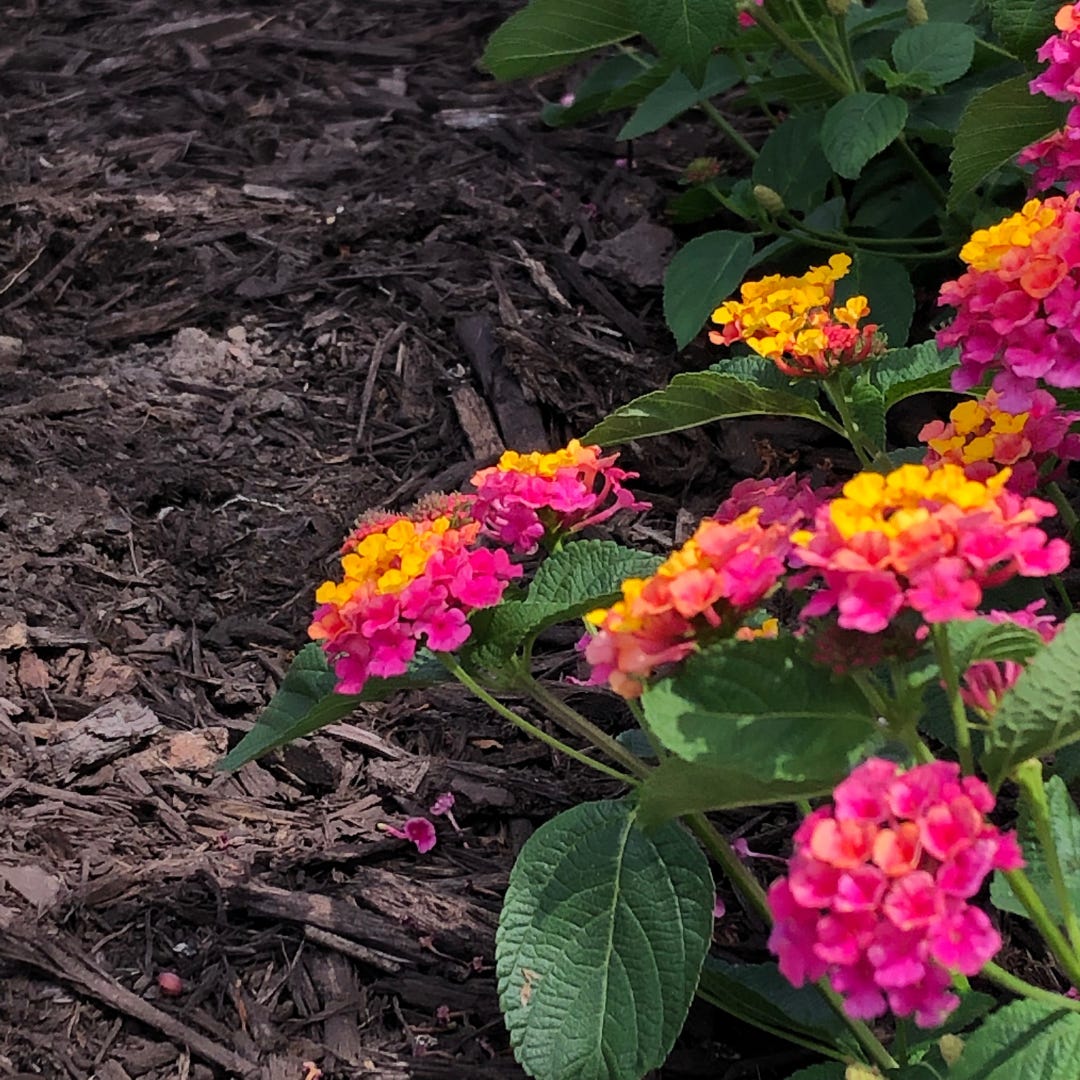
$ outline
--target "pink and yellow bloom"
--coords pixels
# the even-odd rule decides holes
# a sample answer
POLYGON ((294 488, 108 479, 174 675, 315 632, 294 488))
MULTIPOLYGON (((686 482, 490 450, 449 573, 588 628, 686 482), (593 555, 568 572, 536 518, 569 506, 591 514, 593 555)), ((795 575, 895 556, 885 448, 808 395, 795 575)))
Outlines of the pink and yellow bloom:
POLYGON ((969 479, 984 480, 1006 465, 1012 469, 1007 487, 1020 494, 1028 494, 1063 472, 1066 461, 1080 459, 1080 435, 1071 433, 1070 428, 1080 417, 1080 413, 1063 411, 1052 394, 1044 390, 1033 390, 1028 410, 1016 413, 1000 408, 1000 395, 991 389, 984 399, 964 400, 951 411, 948 423, 933 421, 923 426, 918 438, 929 446, 923 463, 933 468, 945 462, 961 466, 969 479))
POLYGON ((545 536, 554 537, 605 521, 621 509, 646 510, 649 504, 636 499, 623 482, 638 475, 614 466, 619 454, 604 456, 599 446, 585 446, 573 439, 565 448, 551 453, 506 451, 496 465, 476 472, 471 481, 477 490, 474 515, 482 524, 484 534, 522 553, 533 552, 545 536))
POLYGON ((767 894, 775 923, 768 942, 784 975, 796 987, 825 976, 843 999, 846 1012, 854 1018, 873 1019, 891 1009, 897 1016, 913 1015, 919 1027, 937 1027, 960 1001, 950 990, 951 972, 975 976, 1001 947, 1001 938, 984 911, 967 902, 978 893, 988 872, 1021 868, 1023 859, 1014 833, 1003 833, 985 819, 996 803, 988 787, 976 777, 961 777, 957 764, 936 761, 901 772, 895 763, 875 757, 854 770, 835 790, 833 804, 814 811, 798 828, 787 876, 774 881, 767 894))
MULTIPOLYGON (((626 699, 641 695, 646 680, 665 665, 682 661, 704 643, 737 634, 746 615, 775 588, 785 568, 789 529, 782 525, 761 526, 759 510, 754 509, 726 524, 710 519, 701 522, 692 537, 648 578, 624 580, 621 600, 609 608, 594 610, 587 619, 597 630, 585 645, 585 658, 592 668, 590 683, 607 685, 626 699)), ((775 626, 765 626, 758 633, 774 633, 775 626)))
POLYGON ((960 348, 960 364, 953 376, 953 388, 962 391, 977 385, 990 374, 1002 408, 1019 413, 1029 407, 1038 380, 1060 388, 1080 386, 1080 210, 1077 206, 1080 191, 1070 195, 1028 200, 1022 210, 991 227, 975 232, 959 254, 969 269, 956 280, 943 285, 938 303, 956 308, 953 321, 936 335, 939 346, 960 348))
POLYGON ((453 651, 461 647, 471 634, 467 618, 472 611, 499 603, 508 582, 522 575, 521 567, 512 565, 505 550, 480 546, 481 523, 472 516, 472 497, 456 495, 427 500, 410 514, 378 513, 360 522, 345 543, 341 560, 342 580, 322 583, 315 596, 319 604, 308 632, 332 659, 339 693, 359 693, 370 676, 388 677, 405 673, 421 641, 434 651, 453 651))
POLYGON ((1006 468, 982 481, 970 480, 960 466, 946 463, 932 470, 924 465, 904 465, 888 474, 862 472, 844 484, 841 495, 820 506, 812 528, 794 532, 791 561, 806 568, 792 577, 791 586, 820 585, 800 614, 805 619, 836 613, 838 627, 870 633, 881 633, 906 608, 928 623, 974 617, 981 603, 984 589, 1018 576, 1038 577, 1060 572, 1069 562, 1069 546, 1061 539, 1050 540, 1037 523, 1055 513, 1052 505, 1039 499, 1022 497, 1006 488, 1010 473, 1006 468))
POLYGON ((875 324, 858 325, 870 313, 866 296, 851 296, 843 304, 834 306, 835 283, 850 270, 851 257, 837 253, 826 266, 815 267, 800 277, 772 275, 758 281, 743 283, 738 301, 727 301, 713 312, 712 320, 723 328, 708 335, 714 344, 730 345, 741 340, 758 354, 770 360, 789 377, 825 377, 839 367, 858 363, 883 350, 883 343, 875 324))

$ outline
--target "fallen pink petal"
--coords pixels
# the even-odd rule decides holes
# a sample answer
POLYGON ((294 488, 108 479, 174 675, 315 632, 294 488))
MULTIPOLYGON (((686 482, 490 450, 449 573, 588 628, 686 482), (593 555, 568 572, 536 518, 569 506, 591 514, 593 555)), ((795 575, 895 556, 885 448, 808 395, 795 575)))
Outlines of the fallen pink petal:
POLYGON ((406 820, 402 829, 387 825, 384 830, 392 836, 409 841, 415 845, 419 853, 423 854, 428 852, 435 846, 437 837, 434 825, 427 818, 419 817, 413 817, 406 820))

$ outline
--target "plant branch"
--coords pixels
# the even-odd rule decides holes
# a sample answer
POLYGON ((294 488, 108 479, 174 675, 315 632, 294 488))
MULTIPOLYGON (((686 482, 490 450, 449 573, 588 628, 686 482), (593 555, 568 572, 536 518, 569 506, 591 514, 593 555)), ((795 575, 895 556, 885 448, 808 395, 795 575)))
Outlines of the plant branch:
POLYGON ((697 105, 713 123, 720 130, 752 161, 756 161, 760 152, 747 141, 710 101, 704 100, 697 105))
MULTIPOLYGON (((870 466, 873 454, 868 453, 868 439, 858 426, 851 409, 850 403, 840 380, 840 372, 835 372, 823 381, 825 391, 840 417, 845 436, 851 445, 862 467, 870 466)), ((870 447, 875 454, 878 448, 870 447)))
POLYGON ((849 88, 844 81, 826 67, 806 49, 789 35, 763 8, 754 9, 753 15, 755 22, 809 71, 819 78, 843 98, 849 93, 849 88))
POLYGON ((959 694, 959 681, 944 624, 934 624, 931 629, 936 659, 944 682, 951 713, 958 754, 963 772, 969 775, 974 774, 974 760, 971 739, 971 733, 964 703, 959 694))
POLYGON ((948 199, 947 194, 944 189, 911 147, 903 133, 901 133, 894 142, 914 172, 942 207, 946 206, 948 199))
POLYGON ((1054 921, 1043 901, 1034 888, 1026 874, 1021 870, 1002 871, 1014 894, 1026 910, 1072 985, 1080 987, 1080 961, 1054 921))
POLYGON ((527 720, 495 698, 447 654, 438 654, 447 670, 464 686, 488 707, 528 735, 574 760, 611 778, 635 787, 639 782, 637 777, 623 773, 600 761, 594 759, 563 742, 527 720))
POLYGON ((992 962, 988 962, 981 971, 981 975, 1009 992, 1050 1006, 1075 1012, 1080 1012, 1080 1000, 1072 999, 1034 985, 1016 976, 992 962))

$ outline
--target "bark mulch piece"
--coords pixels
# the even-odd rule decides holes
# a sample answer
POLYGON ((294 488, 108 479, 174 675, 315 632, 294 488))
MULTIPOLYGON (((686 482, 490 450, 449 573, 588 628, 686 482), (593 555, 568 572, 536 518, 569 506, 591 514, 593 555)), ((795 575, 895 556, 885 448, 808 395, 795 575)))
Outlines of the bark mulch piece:
MULTIPOLYGON (((399 698, 226 777, 213 766, 271 696, 304 632, 314 593, 356 513, 458 484, 505 446, 553 446, 686 364, 660 329, 658 267, 670 233, 654 228, 675 171, 662 138, 638 150, 635 169, 617 168, 612 123, 552 133, 535 120, 539 104, 568 86, 564 74, 531 86, 499 87, 473 66, 486 36, 517 4, 405 0, 176 4, 158 0, 31 0, 5 8, 0 60, 0 528, 0 1076, 158 1080, 239 1075, 275 1080, 357 1077, 515 1077, 492 978, 494 925, 513 856, 538 822, 574 802, 612 791, 508 730, 451 689, 399 698), (454 791, 460 834, 440 818, 438 847, 424 859, 379 827, 424 810, 444 790, 454 791)), ((678 508, 703 509, 733 473, 761 471, 774 449, 751 430, 731 427, 724 461, 703 432, 642 450, 658 509, 636 536, 666 543, 678 508)), ((727 1046, 728 1028, 706 1012, 663 1075, 716 1076, 756 1048, 727 1046)))

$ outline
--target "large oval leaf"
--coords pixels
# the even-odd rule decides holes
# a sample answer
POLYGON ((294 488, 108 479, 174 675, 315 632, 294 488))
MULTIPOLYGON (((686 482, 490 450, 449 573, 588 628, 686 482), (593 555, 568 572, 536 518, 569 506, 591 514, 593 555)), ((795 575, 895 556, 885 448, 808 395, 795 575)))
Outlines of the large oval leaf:
POLYGON ((967 1039, 959 1060, 948 1071, 949 1080, 1061 1080, 1080 1075, 1080 1014, 1031 1001, 1018 1001, 998 1010, 967 1039))
POLYGON ((525 843, 511 874, 497 935, 496 958, 500 1001, 516 1058, 530 1075, 545 1080, 636 1080, 663 1063, 683 1025, 710 940, 714 889, 707 862, 696 842, 676 823, 647 835, 637 824, 635 807, 627 801, 584 803, 546 823, 525 843))
POLYGON ((664 281, 663 303, 665 318, 680 349, 693 339, 716 307, 738 287, 753 257, 753 240, 745 235, 729 231, 715 231, 696 238, 679 251, 668 266, 664 281))
POLYGON ((829 109, 822 124, 821 135, 822 145, 825 155, 836 172, 847 179, 857 179, 866 163, 887 147, 902 131, 908 115, 908 107, 904 100, 893 95, 858 91, 843 98, 829 109))

